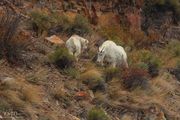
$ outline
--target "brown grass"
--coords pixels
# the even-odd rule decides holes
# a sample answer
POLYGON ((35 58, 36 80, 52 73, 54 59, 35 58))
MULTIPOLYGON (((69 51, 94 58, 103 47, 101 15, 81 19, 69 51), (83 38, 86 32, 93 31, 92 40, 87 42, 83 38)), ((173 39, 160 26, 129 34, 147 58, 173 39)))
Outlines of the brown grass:
POLYGON ((0 84, 1 92, 1 96, 3 96, 11 103, 15 105, 19 105, 24 106, 22 105, 26 103, 26 102, 38 104, 41 102, 40 92, 41 93, 40 89, 39 89, 35 86, 31 85, 27 83, 26 82, 25 80, 21 79, 16 79, 11 81, 6 81, 2 84, 0 84))
POLYGON ((101 78, 102 76, 101 72, 96 69, 91 69, 86 72, 82 74, 81 73, 80 79, 87 82, 95 79, 96 80, 101 78))

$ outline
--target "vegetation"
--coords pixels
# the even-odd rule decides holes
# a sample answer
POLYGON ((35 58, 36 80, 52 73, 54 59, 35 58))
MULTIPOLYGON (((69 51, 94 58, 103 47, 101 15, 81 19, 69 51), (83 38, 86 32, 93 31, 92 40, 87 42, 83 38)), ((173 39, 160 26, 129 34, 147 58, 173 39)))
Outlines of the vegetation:
POLYGON ((179 38, 179 27, 173 25, 172 20, 177 21, 179 8, 179 0, 129 0, 125 1, 121 0, 100 0, 84 1, 64 0, 63 2, 58 0, 26 0, 22 2, 22 0, 3 0, 0 4, 0 42, 0 113, 10 109, 20 112, 25 119, 52 120, 59 120, 80 119, 95 120, 126 119, 155 119, 160 120, 171 119, 169 120, 179 119, 179 87, 178 82, 180 78, 180 63, 179 58, 180 52, 179 41, 175 39, 179 38), (125 69, 99 66, 96 63, 98 48, 103 41, 109 39, 124 47, 127 53, 129 68, 125 69), (88 51, 84 51, 80 60, 75 62, 74 56, 70 55, 65 45, 56 48, 44 41, 44 37, 55 35, 64 41, 74 34, 86 37, 90 42, 88 51), (141 30, 141 25, 147 27, 147 33, 141 30), (27 67, 20 67, 16 63, 27 64, 27 67), (16 5, 16 1, 21 1, 22 5, 16 5), (31 29, 26 23, 28 20, 31 24, 31 29), (94 21, 99 22, 96 25, 88 21, 94 21), (32 44, 27 43, 29 39, 32 39, 32 44), (23 38, 26 33, 28 34, 26 38, 23 38), (29 8, 34 10, 29 12, 29 8), (12 63, 17 65, 12 67, 12 63), (151 112, 156 113, 152 116, 151 112), (100 108, 93 106, 101 106, 100 108))
POLYGON ((132 68, 128 70, 124 72, 123 71, 122 78, 122 83, 125 89, 132 91, 133 90, 137 88, 146 89, 148 86, 148 75, 147 71, 140 69, 136 68, 132 68))
POLYGON ((82 74, 81 73, 80 80, 82 80, 84 84, 88 85, 90 89, 94 90, 92 91, 100 90, 104 90, 105 89, 104 82, 105 84, 103 77, 102 79, 102 74, 97 70, 95 69, 91 69, 93 70, 90 70, 82 74))
POLYGON ((132 65, 138 68, 145 69, 143 70, 148 70, 149 74, 153 77, 157 76, 159 72, 160 67, 162 66, 162 62, 158 57, 156 54, 152 54, 154 53, 148 50, 138 50, 140 51, 136 51, 132 52, 132 57, 131 55, 129 56, 131 60, 130 63, 130 64, 135 63, 137 64, 132 65))
POLYGON ((110 81, 111 80, 118 75, 118 74, 120 70, 117 68, 113 68, 109 67, 111 68, 106 68, 104 72, 106 80, 106 81, 110 81))
POLYGON ((64 33, 70 35, 77 34, 82 36, 87 34, 91 33, 91 26, 87 19, 83 16, 79 14, 77 15, 76 16, 74 20, 72 21, 69 20, 68 16, 67 16, 63 14, 61 15, 55 12, 53 12, 50 14, 41 10, 33 10, 30 15, 32 19, 32 25, 34 32, 35 30, 37 34, 40 35, 45 32, 50 32, 52 34, 57 32, 58 33, 64 33))
POLYGON ((86 35, 90 33, 91 33, 92 29, 91 31, 91 26, 89 22, 88 23, 88 19, 83 16, 79 14, 77 15, 76 16, 73 22, 69 27, 67 30, 67 33, 70 35, 76 34, 81 35, 81 36, 86 35))
POLYGON ((172 56, 173 57, 179 57, 180 55, 180 42, 178 41, 173 41, 171 42, 167 45, 168 52, 167 50, 168 53, 169 51, 172 56))
POLYGON ((149 16, 149 14, 152 18, 151 14, 152 16, 152 13, 154 13, 158 11, 161 12, 165 11, 170 10, 173 12, 175 18, 178 20, 180 19, 180 5, 178 0, 147 0, 143 1, 145 2, 144 12, 145 12, 144 14, 149 16))
POLYGON ((51 24, 52 20, 51 18, 48 14, 48 13, 45 12, 40 10, 35 10, 33 11, 32 11, 30 15, 32 19, 32 25, 33 29, 37 34, 39 36, 45 32, 49 31, 47 30, 50 29, 52 26, 52 22, 51 24))
POLYGON ((110 119, 104 111, 105 110, 103 110, 100 108, 94 107, 96 108, 93 108, 89 111, 88 116, 88 120, 110 120, 110 119))
POLYGON ((69 106, 70 106, 70 95, 65 92, 62 88, 55 88, 51 91, 52 97, 53 97, 57 100, 62 103, 63 107, 65 107, 65 108, 69 106))
MULTIPOLYGON (((119 26, 111 25, 113 26, 101 27, 101 29, 99 31, 100 33, 105 39, 114 41, 116 43, 120 45, 123 45, 124 44, 124 40, 123 42, 125 35, 122 29, 121 30, 119 26)), ((126 36, 126 41, 127 43, 127 39, 128 39, 126 36)))
POLYGON ((39 104, 41 101, 41 97, 39 96, 40 92, 40 90, 36 87, 26 83, 24 80, 18 79, 14 79, 16 80, 12 80, 6 81, 0 84, 0 97, 2 102, 1 102, 0 106, 6 111, 10 108, 10 109, 15 110, 25 109, 25 105, 28 104, 30 104, 39 105, 39 104))
POLYGON ((28 41, 23 39, 19 39, 18 35, 18 28, 20 21, 21 18, 18 15, 7 12, 1 16, 0 27, 0 58, 5 58, 9 63, 16 64, 20 64, 21 61, 22 63, 22 55, 21 57, 22 52, 26 49, 28 42, 28 41))
POLYGON ((67 75, 72 77, 73 78, 78 79, 80 75, 79 71, 78 70, 78 69, 70 67, 71 68, 64 69, 63 72, 64 73, 67 75))
POLYGON ((67 49, 65 48, 59 48, 59 47, 55 50, 56 51, 49 56, 50 61, 54 64, 59 68, 61 69, 65 69, 68 68, 73 67, 75 59, 74 56, 70 55, 67 49))

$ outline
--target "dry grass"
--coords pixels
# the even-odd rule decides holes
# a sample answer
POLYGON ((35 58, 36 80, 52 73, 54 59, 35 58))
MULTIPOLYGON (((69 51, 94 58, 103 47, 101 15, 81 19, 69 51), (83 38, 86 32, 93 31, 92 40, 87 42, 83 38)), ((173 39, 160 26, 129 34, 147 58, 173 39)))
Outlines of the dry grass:
POLYGON ((95 91, 98 89, 99 90, 104 90, 105 89, 104 86, 104 79, 102 77, 102 73, 96 69, 92 69, 90 70, 89 70, 86 72, 80 75, 80 81, 81 79, 83 83, 89 86, 89 88, 95 91))
POLYGON ((101 72, 96 69, 91 69, 86 72, 82 74, 81 75, 80 79, 87 82, 92 80, 96 80, 101 79, 102 75, 101 72))
POLYGON ((27 102, 39 104, 41 101, 40 94, 41 96, 40 92, 39 88, 38 88, 35 86, 30 85, 27 85, 23 86, 23 88, 21 90, 22 95, 23 93, 23 100, 25 100, 27 102))
POLYGON ((0 96, 7 100, 8 102, 14 106, 18 106, 23 108, 25 104, 29 104, 33 103, 35 104, 39 104, 41 101, 40 93, 41 93, 40 89, 35 86, 29 85, 25 80, 21 79, 17 79, 10 81, 6 81, 0 84, 1 93, 0 96))
POLYGON ((65 87, 60 87, 56 86, 55 88, 51 89, 51 94, 54 99, 58 100, 62 107, 65 108, 69 107, 71 104, 71 97, 70 93, 67 92, 64 88, 65 87))

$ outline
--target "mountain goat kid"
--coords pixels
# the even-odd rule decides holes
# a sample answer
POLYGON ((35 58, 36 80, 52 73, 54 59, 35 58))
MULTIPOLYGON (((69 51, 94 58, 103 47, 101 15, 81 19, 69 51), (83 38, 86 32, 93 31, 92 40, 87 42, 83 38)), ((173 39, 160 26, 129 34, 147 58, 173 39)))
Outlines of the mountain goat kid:
POLYGON ((75 57, 78 62, 78 58, 82 51, 86 50, 88 47, 89 40, 88 42, 88 40, 81 37, 77 35, 72 35, 66 42, 66 47, 67 47, 70 54, 75 56, 75 57))
POLYGON ((108 40, 104 42, 99 48, 97 59, 97 62, 101 64, 102 66, 104 65, 104 61, 105 61, 111 64, 111 66, 115 68, 115 67, 120 66, 124 66, 122 67, 128 68, 127 57, 127 55, 123 47, 117 45, 112 41, 108 40))

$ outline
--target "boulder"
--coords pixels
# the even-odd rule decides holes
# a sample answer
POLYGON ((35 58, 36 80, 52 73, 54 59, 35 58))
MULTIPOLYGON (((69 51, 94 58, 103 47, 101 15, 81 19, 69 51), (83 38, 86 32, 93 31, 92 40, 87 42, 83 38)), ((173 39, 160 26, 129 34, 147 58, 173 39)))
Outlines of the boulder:
POLYGON ((53 36, 47 37, 45 38, 45 42, 46 42, 51 45, 63 45, 64 43, 64 41, 57 36, 55 35, 51 35, 53 36))

